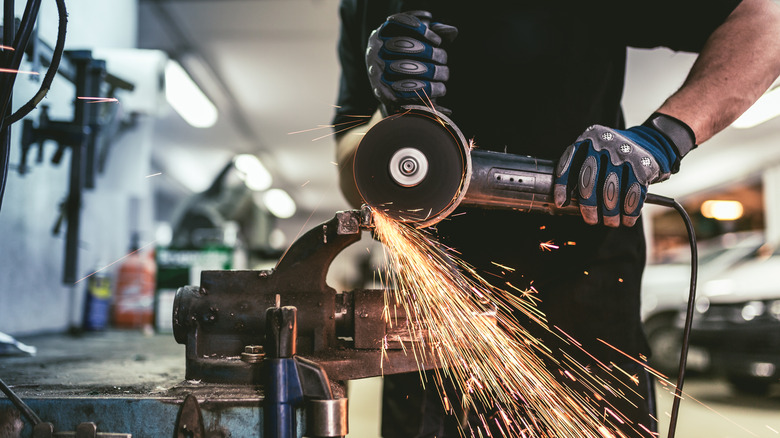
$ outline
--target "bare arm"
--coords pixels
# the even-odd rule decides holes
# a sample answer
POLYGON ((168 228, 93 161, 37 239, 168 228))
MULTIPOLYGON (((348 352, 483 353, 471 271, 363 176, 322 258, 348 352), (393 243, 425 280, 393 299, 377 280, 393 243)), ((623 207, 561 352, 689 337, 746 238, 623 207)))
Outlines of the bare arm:
POLYGON ((744 0, 714 32, 707 41, 682 87, 659 108, 658 112, 673 116, 689 125, 696 135, 696 144, 701 144, 731 124, 760 97, 780 74, 780 8, 770 0, 744 0))

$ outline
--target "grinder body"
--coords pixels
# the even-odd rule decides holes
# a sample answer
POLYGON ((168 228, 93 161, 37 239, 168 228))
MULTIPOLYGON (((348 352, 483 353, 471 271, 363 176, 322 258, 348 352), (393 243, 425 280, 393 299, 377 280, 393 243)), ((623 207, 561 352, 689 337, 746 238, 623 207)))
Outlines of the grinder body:
POLYGON ((407 106, 402 112, 388 117, 377 123, 365 134, 356 151, 354 165, 354 176, 357 187, 365 203, 395 219, 421 227, 434 225, 446 217, 459 206, 469 206, 543 212, 551 214, 564 213, 579 213, 576 204, 557 209, 553 200, 554 162, 533 157, 481 150, 469 144, 455 124, 447 117, 424 106, 407 106))

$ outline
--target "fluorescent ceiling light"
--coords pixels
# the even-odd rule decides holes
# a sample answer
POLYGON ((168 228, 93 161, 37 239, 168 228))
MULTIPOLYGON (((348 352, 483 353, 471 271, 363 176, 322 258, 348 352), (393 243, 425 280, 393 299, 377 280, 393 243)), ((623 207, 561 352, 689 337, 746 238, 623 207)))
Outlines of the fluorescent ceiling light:
POLYGON ((235 157, 233 162, 235 168, 239 171, 239 175, 249 189, 256 191, 262 191, 268 189, 272 183, 272 177, 270 173, 256 156, 251 154, 240 154, 235 157))
POLYGON ((741 129, 751 128, 780 115, 780 85, 766 93, 735 121, 732 124, 733 127, 741 129))
POLYGON ((279 218, 285 219, 293 216, 296 211, 296 205, 293 199, 289 195, 288 193, 281 189, 271 189, 264 193, 263 198, 264 204, 273 215, 279 218))
POLYGON ((205 95, 189 76, 179 63, 173 60, 169 60, 166 65, 165 72, 165 79, 166 97, 169 103, 179 115, 193 127, 206 128, 213 126, 217 120, 217 110, 215 106, 205 95))
POLYGON ((738 201, 712 200, 708 200, 703 203, 701 207, 701 212, 704 217, 725 221, 728 220, 735 220, 742 217, 744 210, 743 205, 738 201))

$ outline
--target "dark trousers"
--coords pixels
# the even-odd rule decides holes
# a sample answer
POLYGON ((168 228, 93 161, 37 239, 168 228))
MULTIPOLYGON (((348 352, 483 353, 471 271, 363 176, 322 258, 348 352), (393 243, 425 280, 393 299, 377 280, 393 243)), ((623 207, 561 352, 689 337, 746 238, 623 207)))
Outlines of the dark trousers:
MULTIPOLYGON (((384 376, 382 404, 382 437, 387 438, 460 438, 465 431, 465 436, 478 436, 483 424, 474 410, 464 413, 459 408, 459 397, 452 383, 446 380, 437 384, 434 372, 428 371, 426 375, 427 383, 423 389, 419 372, 384 376), (447 412, 441 397, 443 389, 451 409, 447 412)), ((561 383, 567 385, 591 401, 600 405, 599 410, 603 417, 609 421, 610 429, 617 429, 627 437, 651 437, 650 432, 657 432, 655 378, 636 362, 619 365, 622 370, 638 379, 638 384, 618 370, 607 371, 595 370, 599 377, 609 382, 611 386, 624 394, 609 396, 600 401, 592 400, 591 391, 568 379, 561 379, 561 383), (626 390, 618 380, 635 391, 626 390), (621 417, 622 422, 615 419, 613 413, 621 417)), ((492 429, 489 436, 482 430, 482 436, 501 437, 501 432, 492 429)), ((484 415, 492 415, 488 410, 484 415)), ((541 431, 534 431, 541 436, 541 431)))

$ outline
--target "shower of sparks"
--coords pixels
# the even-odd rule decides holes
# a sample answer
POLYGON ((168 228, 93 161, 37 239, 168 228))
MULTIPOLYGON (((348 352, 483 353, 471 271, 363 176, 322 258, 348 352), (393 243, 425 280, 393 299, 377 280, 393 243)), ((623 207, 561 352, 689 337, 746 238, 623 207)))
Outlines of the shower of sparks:
POLYGON ((27 71, 11 69, 4 68, 0 68, 0 73, 5 73, 22 74, 35 75, 39 75, 39 73, 34 71, 27 71))
POLYGON ((80 96, 76 98, 80 100, 85 100, 89 103, 114 103, 118 102, 118 98, 98 97, 90 97, 80 96))
MULTIPOLYGON (((491 423, 493 431, 473 429, 461 433, 476 436, 499 436, 580 438, 587 437, 614 437, 614 426, 627 420, 618 412, 611 411, 609 416, 590 399, 560 384, 542 360, 544 356, 554 361, 546 346, 524 329, 512 313, 518 311, 531 321, 548 330, 546 318, 528 294, 515 295, 492 286, 478 275, 473 268, 455 257, 445 248, 423 232, 389 218, 386 214, 375 210, 373 216, 376 237, 386 246, 387 272, 380 276, 387 289, 386 297, 388 324, 396 324, 391 315, 400 306, 409 318, 408 327, 410 338, 424 341, 405 347, 413 352, 419 364, 435 362, 442 366, 435 373, 437 381, 448 377, 463 393, 464 399, 460 405, 475 411, 484 430, 491 423)), ((566 376, 584 382, 592 390, 594 399, 602 399, 599 393, 617 393, 603 381, 590 374, 590 368, 577 363, 572 357, 566 357, 567 364, 555 361, 573 371, 566 376)))

